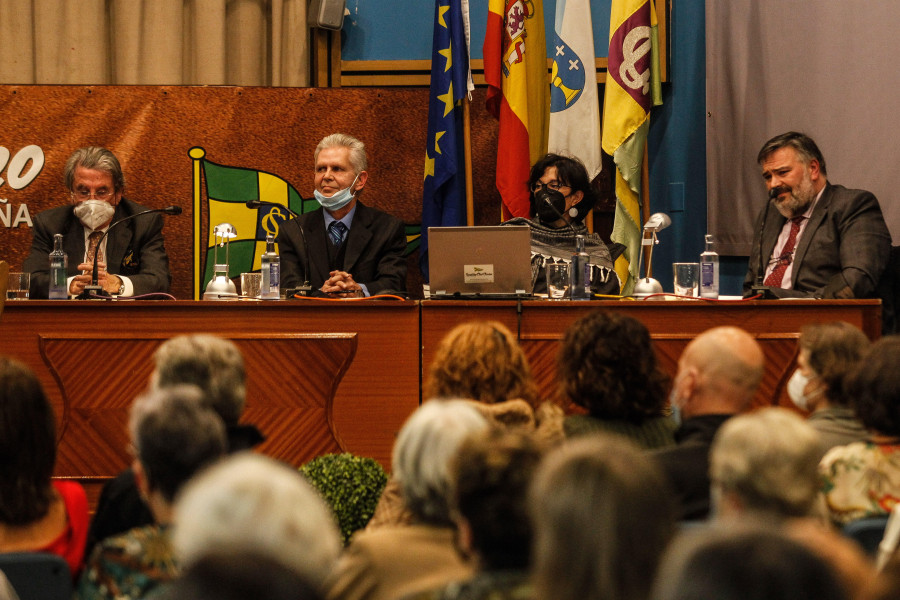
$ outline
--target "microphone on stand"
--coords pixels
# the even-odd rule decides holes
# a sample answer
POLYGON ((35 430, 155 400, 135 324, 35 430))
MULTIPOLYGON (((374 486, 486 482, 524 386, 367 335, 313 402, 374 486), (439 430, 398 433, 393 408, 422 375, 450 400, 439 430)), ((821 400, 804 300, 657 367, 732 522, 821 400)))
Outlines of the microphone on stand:
POLYGON ((766 222, 771 203, 771 199, 767 199, 759 231, 758 258, 758 269, 754 283, 751 287, 751 296, 759 296, 759 299, 777 299, 771 288, 764 285, 765 268, 766 262, 763 256, 763 236, 766 222))
MULTIPOLYGON (((182 208, 178 206, 170 206, 165 208, 145 210, 122 218, 112 223, 98 241, 97 248, 101 247, 103 241, 112 229, 120 224, 144 215, 154 213, 164 213, 170 215, 178 215, 182 213, 182 208)), ((85 286, 83 292, 75 299, 90 299, 94 297, 110 297, 110 294, 101 287, 98 282, 98 271, 99 251, 95 253, 93 265, 91 285, 85 286)))
POLYGON ((307 239, 302 226, 299 221, 299 215, 287 206, 282 204, 254 199, 246 202, 246 207, 250 209, 256 209, 262 206, 272 206, 282 208, 291 214, 294 218, 292 222, 296 223, 303 245, 305 260, 301 261, 301 266, 303 267, 304 283, 299 287, 286 292, 286 297, 289 298, 297 294, 305 296, 310 295, 311 287, 309 280, 309 249, 307 239))

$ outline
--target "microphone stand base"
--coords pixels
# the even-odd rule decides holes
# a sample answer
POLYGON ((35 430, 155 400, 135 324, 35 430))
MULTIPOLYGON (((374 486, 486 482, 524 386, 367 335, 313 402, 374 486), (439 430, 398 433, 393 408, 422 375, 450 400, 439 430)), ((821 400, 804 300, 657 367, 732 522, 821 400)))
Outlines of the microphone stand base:
POLYGON ((86 285, 82 293, 77 296, 76 299, 81 300, 86 300, 111 297, 111 295, 98 285, 86 285))
POLYGON ((758 300, 775 300, 779 298, 777 297, 769 286, 761 285, 758 284, 751 287, 750 297, 759 296, 758 300))
POLYGON ((307 297, 312 295, 312 290, 311 286, 307 283, 296 288, 290 288, 285 291, 285 298, 290 299, 296 296, 300 296, 307 297))

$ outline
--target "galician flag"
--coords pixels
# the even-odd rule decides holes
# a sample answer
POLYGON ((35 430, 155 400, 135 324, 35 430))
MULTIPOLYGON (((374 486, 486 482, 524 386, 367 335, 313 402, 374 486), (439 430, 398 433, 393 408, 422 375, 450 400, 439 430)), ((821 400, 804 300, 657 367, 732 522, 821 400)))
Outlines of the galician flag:
POLYGON ((428 282, 427 230, 431 226, 457 226, 466 224, 466 189, 463 129, 463 103, 474 86, 469 67, 468 34, 468 0, 436 0, 431 75, 429 112, 425 159, 420 256, 420 269, 428 282))
POLYGON ((514 216, 530 217, 529 193, 527 183, 530 167, 547 149, 549 100, 542 0, 489 0, 487 28, 483 49, 485 79, 488 85, 487 108, 499 121, 499 132, 496 177, 496 184, 502 199, 502 216, 504 220, 514 216))
POLYGON ((613 156, 616 166, 615 186, 617 201, 615 218, 611 239, 626 246, 625 252, 617 259, 615 267, 623 286, 622 294, 630 294, 639 275, 638 260, 642 235, 640 181, 644 150, 649 126, 649 115, 651 107, 662 103, 659 78, 658 37, 656 13, 652 0, 613 0, 611 7, 607 81, 604 100, 602 146, 604 151, 613 156))
POLYGON ((556 6, 555 35, 551 50, 553 61, 551 72, 549 138, 549 151, 560 154, 579 158, 584 164, 591 180, 602 170, 600 114, 596 78, 596 69, 590 5, 589 0, 558 0, 556 6))
POLYGON ((229 278, 241 273, 259 270, 267 234, 277 235, 280 227, 291 218, 288 208, 299 214, 311 211, 319 207, 315 199, 303 199, 293 186, 276 175, 252 169, 220 165, 207 160, 203 148, 195 147, 188 152, 194 163, 194 214, 195 282, 194 297, 198 300, 212 276, 214 259, 214 227, 221 223, 229 223, 235 227, 238 236, 229 242, 229 278), (199 241, 202 193, 200 174, 202 170, 206 184, 206 196, 208 205, 207 240, 199 241), (260 200, 274 203, 280 206, 263 206, 251 210, 244 205, 247 200, 260 200), (201 263, 200 248, 204 248, 206 253, 205 262, 201 263))

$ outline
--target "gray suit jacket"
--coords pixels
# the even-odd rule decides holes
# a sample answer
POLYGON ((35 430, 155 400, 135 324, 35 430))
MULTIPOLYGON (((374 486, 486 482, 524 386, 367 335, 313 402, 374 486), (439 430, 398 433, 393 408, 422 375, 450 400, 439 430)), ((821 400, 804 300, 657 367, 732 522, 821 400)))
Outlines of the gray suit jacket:
MULTIPOLYGON (((351 274, 357 283, 365 284, 371 295, 389 292, 406 293, 407 262, 405 257, 406 241, 403 222, 393 216, 358 202, 351 227, 345 241, 346 248, 342 270, 351 274)), ((313 290, 319 290, 329 276, 328 237, 325 229, 323 209, 319 209, 299 216, 297 220, 306 236, 310 256, 306 257, 302 238, 296 223, 289 221, 282 224, 277 239, 281 261, 281 287, 286 289, 302 285, 305 265, 309 265, 308 277, 313 290)))
MULTIPOLYGON (((163 217, 156 213, 140 217, 111 229, 107 237, 107 267, 109 273, 130 277, 136 295, 157 292, 168 292, 171 278, 162 233, 163 217)), ((75 215, 72 204, 41 211, 34 219, 32 245, 29 255, 24 262, 23 270, 31 273, 30 298, 47 298, 49 291, 49 254, 53 249, 54 234, 61 233, 64 237, 63 245, 68 257, 67 276, 78 275, 77 265, 81 263, 85 253, 84 227, 75 215)), ((138 203, 122 198, 116 208, 112 222, 148 209, 138 203)))
MULTIPOLYGON (((887 265, 891 249, 891 238, 877 199, 870 192, 849 189, 828 183, 815 207, 794 253, 791 290, 772 289, 778 297, 854 298, 867 298, 875 296, 877 286, 887 265)), ((762 234, 763 270, 770 257, 786 219, 771 205, 765 224, 761 224, 765 209, 760 212, 755 224, 756 234, 752 245, 748 271, 743 285, 744 295, 748 295, 756 279, 760 264, 760 230, 762 234)))

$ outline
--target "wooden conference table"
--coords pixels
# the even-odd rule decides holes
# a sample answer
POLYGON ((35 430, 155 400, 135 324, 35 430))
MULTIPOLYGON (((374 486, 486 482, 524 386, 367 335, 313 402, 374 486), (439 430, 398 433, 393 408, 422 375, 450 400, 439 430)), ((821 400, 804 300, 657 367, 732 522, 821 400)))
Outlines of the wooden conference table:
POLYGON ((573 302, 531 301, 472 301, 266 302, 142 301, 78 302, 33 300, 8 302, 0 318, 0 353, 22 360, 36 371, 59 417, 57 476, 77 479, 86 486, 93 505, 102 483, 129 464, 127 424, 129 404, 146 386, 153 369, 152 354, 162 341, 179 334, 212 333, 235 341, 244 353, 248 372, 247 403, 244 420, 259 427, 268 438, 259 450, 298 466, 323 453, 346 451, 375 458, 388 467, 393 439, 405 419, 420 403, 422 376, 444 334, 459 323, 475 319, 500 321, 516 333, 527 355, 544 398, 555 398, 556 351, 564 330, 578 318, 595 309, 622 311, 645 323, 651 331, 662 368, 674 375, 680 351, 699 333, 718 324, 738 325, 754 334, 765 350, 768 367, 756 405, 783 402, 783 388, 795 363, 800 327, 809 322, 845 320, 859 327, 874 340, 881 329, 881 308, 879 300, 842 301, 656 302, 608 301, 573 302))

